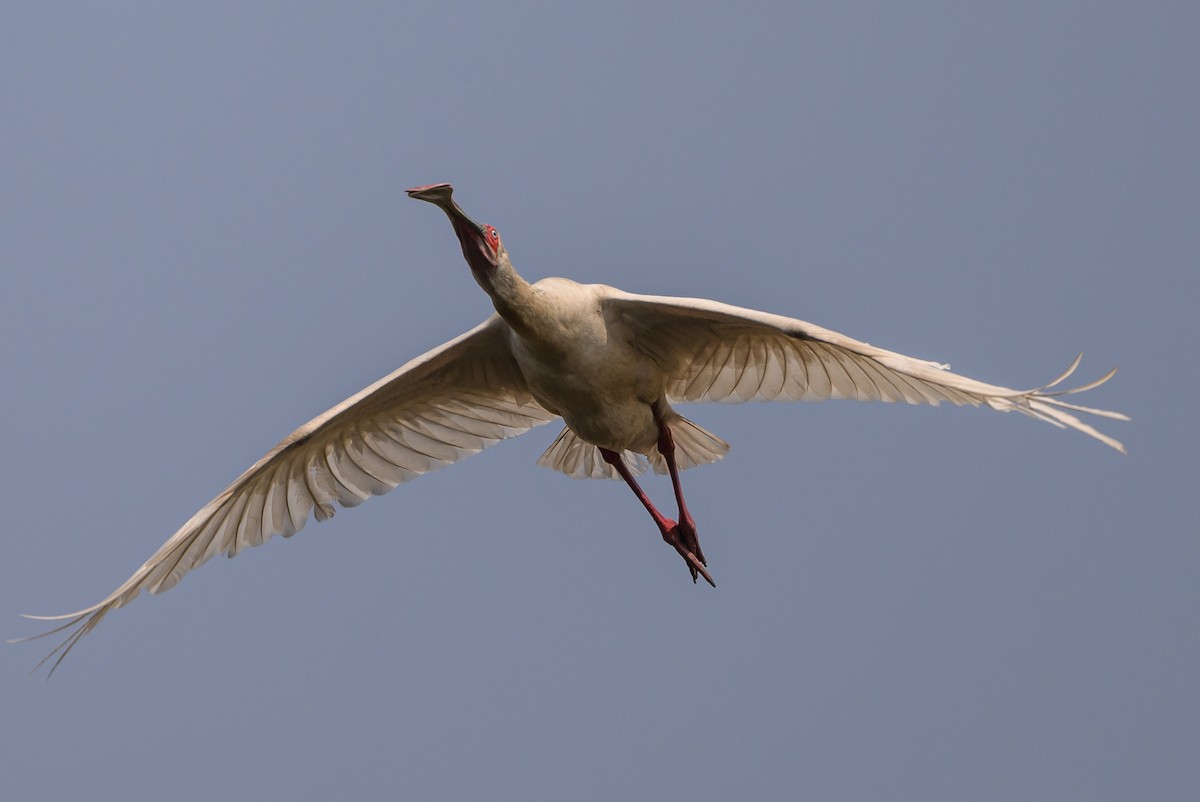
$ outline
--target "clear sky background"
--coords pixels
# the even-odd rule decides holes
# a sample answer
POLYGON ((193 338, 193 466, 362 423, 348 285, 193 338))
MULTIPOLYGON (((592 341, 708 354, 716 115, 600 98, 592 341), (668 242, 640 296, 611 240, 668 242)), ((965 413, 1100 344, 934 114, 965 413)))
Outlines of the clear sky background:
MULTIPOLYGON (((1194 800, 1200 795, 1200 565, 1196 518, 1197 399, 1200 13, 1189 3, 846 4, 282 3, 9 3, 0 12, 0 325, 3 525, 0 594, 4 638, 38 632, 17 613, 63 613, 101 599, 228 482, 297 425, 489 314, 442 214, 403 195, 408 186, 450 180, 468 214, 497 226, 525 276, 563 275, 638 292, 702 296, 797 317, 991 381, 1026 388, 1051 379, 1084 349, 1083 381, 1119 364, 1116 380, 1080 400, 1134 416, 1102 426, 1130 446, 1126 458, 1079 434, 992 411, 847 403, 689 407, 684 412, 734 444, 725 461, 683 475, 718 589, 696 586, 623 484, 573 481, 533 464, 558 430, 548 426, 231 561, 214 560, 164 596, 138 598, 83 641, 49 683, 28 673, 52 642, 0 648, 0 781, 5 799, 449 799, 1194 800)), ((654 477, 649 492, 669 507, 669 484, 654 477)))

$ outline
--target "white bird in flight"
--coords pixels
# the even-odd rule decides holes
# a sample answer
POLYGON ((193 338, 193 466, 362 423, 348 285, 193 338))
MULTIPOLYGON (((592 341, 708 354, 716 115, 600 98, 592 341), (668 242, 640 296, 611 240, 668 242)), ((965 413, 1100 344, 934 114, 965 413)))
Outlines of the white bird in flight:
POLYGON ((562 417, 565 427, 537 462, 576 478, 622 478, 646 508, 664 539, 683 558, 694 582, 700 576, 713 585, 679 481, 679 470, 719 460, 730 448, 726 442, 675 412, 673 402, 812 401, 839 398, 936 405, 943 401, 1017 412, 1084 433, 1124 453, 1124 445, 1080 420, 1075 412, 1128 421, 1124 414, 1067 403, 1061 397, 1096 387, 1114 376, 1115 368, 1094 382, 1071 390, 1049 392, 1076 369, 1079 357, 1051 384, 1022 392, 949 373, 947 366, 882 349, 806 322, 702 299, 638 295, 600 284, 587 285, 554 276, 529 285, 515 270, 495 227, 476 223, 454 203, 449 183, 408 189, 408 196, 435 204, 448 215, 474 278, 491 298, 497 313, 466 333, 422 355, 295 430, 192 517, 129 578, 99 603, 67 615, 26 617, 66 622, 31 639, 70 629, 70 633, 38 666, 53 658, 51 674, 74 645, 111 611, 129 603, 143 590, 159 594, 217 554, 233 556, 276 535, 291 536, 304 527, 311 512, 321 522, 335 514, 335 502, 347 508, 502 440, 562 417), (678 510, 675 520, 657 510, 635 479, 649 462, 656 472, 669 474, 678 510))

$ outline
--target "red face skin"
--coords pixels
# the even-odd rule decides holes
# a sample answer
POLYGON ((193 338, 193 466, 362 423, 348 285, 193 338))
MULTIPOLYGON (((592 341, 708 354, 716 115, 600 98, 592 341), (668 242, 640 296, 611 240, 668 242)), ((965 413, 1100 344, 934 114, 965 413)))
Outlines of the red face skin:
POLYGON ((452 215, 452 223, 459 238, 464 257, 473 272, 482 277, 490 277, 498 266, 498 253, 500 245, 499 235, 495 228, 487 225, 479 226, 463 215, 461 221, 452 215))
POLYGON ((498 253, 500 245, 500 240, 498 232, 493 226, 487 225, 483 225, 483 233, 485 241, 492 249, 494 252, 498 253))

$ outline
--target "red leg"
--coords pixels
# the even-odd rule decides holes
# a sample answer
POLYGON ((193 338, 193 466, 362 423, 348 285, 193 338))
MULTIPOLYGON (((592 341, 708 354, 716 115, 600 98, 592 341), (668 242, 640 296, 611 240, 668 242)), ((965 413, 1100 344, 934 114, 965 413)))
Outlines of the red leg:
POLYGON ((682 492, 678 489, 677 470, 673 463, 673 445, 668 459, 681 511, 681 517, 685 517, 685 524, 679 524, 661 514, 642 489, 618 453, 604 448, 599 449, 604 460, 614 467, 649 513, 660 530, 664 541, 673 546, 686 563, 695 583, 700 574, 715 588, 715 583, 705 567, 706 563, 700 550, 695 534, 695 526, 682 503, 682 492))
POLYGON ((684 499, 677 465, 675 459, 675 448, 671 428, 655 412, 659 430, 658 450, 666 461, 679 513, 679 529, 685 544, 705 566, 707 562, 699 545, 695 522, 687 509, 684 499))

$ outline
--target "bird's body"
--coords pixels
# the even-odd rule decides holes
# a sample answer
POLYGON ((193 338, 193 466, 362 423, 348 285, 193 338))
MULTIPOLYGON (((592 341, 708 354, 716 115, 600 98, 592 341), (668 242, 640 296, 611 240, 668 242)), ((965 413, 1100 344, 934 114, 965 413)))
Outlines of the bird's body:
POLYGON ((75 613, 54 617, 71 635, 51 653, 56 667, 70 648, 111 610, 125 605, 143 590, 161 593, 216 554, 234 555, 277 534, 289 537, 304 526, 311 512, 320 521, 334 514, 335 503, 348 507, 508 437, 561 417, 566 426, 538 462, 577 478, 620 478, 627 482, 692 573, 712 583, 679 482, 678 470, 721 459, 729 445, 677 413, 671 402, 851 399, 980 405, 1023 414, 1085 433, 1123 452, 1122 444, 1078 419, 1075 412, 1127 420, 1123 414, 1068 404, 1060 396, 1096 387, 1115 373, 1070 391, 1050 391, 1077 367, 1078 358, 1058 381, 1034 390, 1018 391, 951 374, 945 366, 891 352, 799 320, 699 299, 636 295, 603 285, 550 277, 529 285, 514 269, 495 229, 472 222, 453 202, 449 184, 409 189, 410 196, 436 204, 448 214, 475 278, 491 298, 497 312, 471 331, 417 358, 293 432, 181 527, 146 563, 103 601, 75 613), (661 515, 634 479, 647 459, 657 472, 670 474, 680 520, 661 515))
POLYGON ((531 293, 546 312, 540 319, 541 329, 520 334, 511 329, 508 337, 510 348, 534 398, 547 410, 563 418, 565 424, 588 443, 618 451, 646 451, 654 445, 658 434, 648 405, 661 396, 661 384, 647 358, 637 352, 627 337, 611 330, 599 307, 600 286, 582 285, 566 279, 549 278, 532 285, 531 293))
POLYGON ((603 301, 614 289, 600 284, 586 285, 558 277, 541 280, 532 286, 532 292, 546 311, 541 320, 546 329, 521 335, 510 329, 508 337, 510 348, 534 398, 547 410, 562 418, 569 429, 589 444, 618 452, 651 453, 657 443, 658 429, 652 410, 655 403, 665 404, 664 377, 652 359, 637 347, 637 339, 621 321, 605 314, 603 301))

